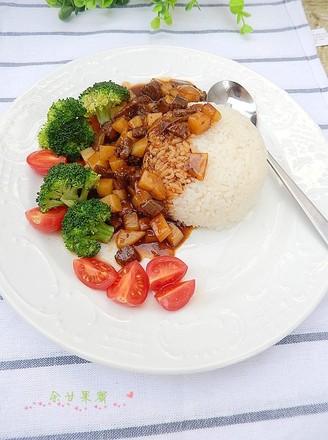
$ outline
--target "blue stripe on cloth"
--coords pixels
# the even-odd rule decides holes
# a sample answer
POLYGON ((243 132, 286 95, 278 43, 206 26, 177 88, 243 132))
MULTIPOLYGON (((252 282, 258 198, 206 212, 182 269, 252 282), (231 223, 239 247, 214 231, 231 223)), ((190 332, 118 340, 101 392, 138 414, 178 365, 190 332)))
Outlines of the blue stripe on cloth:
MULTIPOLYGON (((77 32, 62 31, 52 32, 39 31, 35 32, 0 32, 0 37, 15 37, 38 36, 69 36, 76 37, 103 34, 153 34, 164 33, 178 35, 191 35, 208 34, 231 33, 239 33, 239 30, 225 29, 208 29, 187 31, 187 30, 180 31, 172 29, 161 29, 157 30, 139 29, 134 30, 128 29, 105 29, 97 31, 77 32)), ((262 29, 255 29, 253 33, 261 34, 266 33, 280 33, 298 30, 304 28, 309 27, 309 23, 304 23, 296 26, 292 26, 280 28, 262 29)))
MULTIPOLYGON (((46 4, 32 4, 9 2, 0 2, 0 6, 14 7, 21 8, 47 8, 50 7, 46 4)), ((275 6, 284 5, 288 3, 294 2, 298 0, 277 0, 279 1, 256 3, 258 4, 245 3, 245 7, 271 6, 275 6)), ((152 3, 128 4, 124 6, 120 5, 116 5, 115 8, 132 8, 153 7, 152 3)), ((212 8, 227 7, 227 4, 199 3, 200 8, 212 8)), ((176 3, 174 7, 181 7, 185 8, 186 4, 180 3, 176 3)))
MULTIPOLYGON (((0 2, 0 6, 14 7, 21 8, 47 8, 50 7, 46 4, 32 4, 9 2, 0 2)), ((267 2, 263 2, 255 4, 251 3, 245 3, 245 7, 253 7, 274 6, 278 6, 283 5, 294 2, 299 0, 279 0, 277 1, 267 2)), ((118 8, 132 8, 153 7, 153 4, 148 2, 149 3, 129 4, 123 6, 121 5, 116 5, 113 7, 118 8)), ((213 8, 228 7, 228 5, 223 3, 216 4, 210 3, 203 3, 199 2, 198 5, 202 8, 213 8)), ((186 4, 182 3, 176 3, 174 7, 181 7, 185 8, 186 4)))
MULTIPOLYGON (((85 360, 74 355, 66 355, 62 356, 48 357, 41 358, 23 359, 7 361, 0 361, 0 371, 9 370, 34 368, 54 366, 72 365, 79 364, 90 363, 90 361, 85 360)), ((328 332, 312 332, 314 333, 295 334, 289 335, 280 341, 275 345, 283 345, 301 343, 309 342, 313 342, 328 341, 328 332)))
MULTIPOLYGON (((235 59, 233 60, 239 63, 263 63, 270 62, 268 63, 275 62, 292 62, 309 61, 319 59, 318 54, 314 54, 309 56, 289 57, 270 58, 264 57, 266 58, 246 58, 235 59)), ((49 61, 45 61, 23 62, 0 62, 0 67, 8 68, 25 67, 33 66, 54 65, 58 65, 65 64, 74 60, 51 60, 49 61)))
POLYGON ((272 420, 276 420, 302 416, 306 416, 328 412, 328 402, 273 409, 251 412, 201 419, 194 419, 170 422, 148 425, 119 428, 97 431, 93 431, 46 435, 27 437, 6 438, 2 440, 81 440, 118 439, 138 437, 142 437, 187 431, 206 429, 244 424, 255 423, 272 420))
POLYGON ((26 369, 31 368, 45 367, 49 367, 68 365, 82 364, 87 363, 91 363, 88 361, 73 355, 65 355, 63 356, 59 356, 39 358, 29 359, 24 359, 9 361, 0 361, 0 370, 26 369))

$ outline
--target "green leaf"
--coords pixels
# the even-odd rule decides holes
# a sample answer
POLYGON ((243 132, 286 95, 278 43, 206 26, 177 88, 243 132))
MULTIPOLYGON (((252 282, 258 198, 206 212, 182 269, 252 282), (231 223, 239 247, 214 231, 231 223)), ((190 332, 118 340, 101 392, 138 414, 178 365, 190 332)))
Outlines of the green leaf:
POLYGON ((170 13, 168 16, 167 14, 164 18, 165 23, 168 25, 172 25, 172 17, 170 13))
POLYGON ((251 15, 251 14, 245 11, 243 11, 242 14, 244 17, 250 17, 251 15))
POLYGON ((61 20, 65 20, 69 18, 69 17, 72 13, 74 11, 74 7, 70 5, 65 5, 61 7, 58 13, 58 15, 61 20))
POLYGON ((87 9, 92 10, 90 9, 95 9, 97 4, 97 0, 86 0, 85 5, 87 9))
POLYGON ((86 5, 86 1, 84 0, 74 0, 74 3, 76 7, 81 8, 79 7, 84 7, 86 5))
POLYGON ((236 14, 237 14, 243 10, 244 6, 244 1, 242 0, 230 0, 229 3, 229 5, 231 13, 236 14))
POLYGON ((99 6, 102 8, 108 8, 112 5, 113 1, 114 0, 100 0, 99 2, 99 6))
POLYGON ((152 12, 161 12, 163 8, 163 5, 162 4, 158 4, 154 6, 152 10, 154 11, 152 12))
POLYGON ((195 5, 200 11, 200 7, 197 0, 192 0, 188 2, 185 8, 186 11, 190 11, 195 5))
POLYGON ((253 28, 250 26, 246 24, 244 24, 240 30, 240 34, 247 34, 253 32, 253 28))
POLYGON ((60 2, 57 0, 46 0, 46 1, 48 5, 48 6, 52 7, 56 7, 61 6, 60 2))
POLYGON ((159 17, 155 17, 151 22, 151 26, 154 30, 158 30, 160 27, 160 19, 159 17))

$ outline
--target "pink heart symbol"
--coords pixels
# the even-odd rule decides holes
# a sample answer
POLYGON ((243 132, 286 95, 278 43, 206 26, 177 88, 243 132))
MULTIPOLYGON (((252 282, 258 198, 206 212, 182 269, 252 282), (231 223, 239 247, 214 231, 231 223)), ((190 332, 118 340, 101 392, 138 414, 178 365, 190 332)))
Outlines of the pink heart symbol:
POLYGON ((132 398, 134 394, 133 391, 130 391, 127 395, 128 398, 132 398))

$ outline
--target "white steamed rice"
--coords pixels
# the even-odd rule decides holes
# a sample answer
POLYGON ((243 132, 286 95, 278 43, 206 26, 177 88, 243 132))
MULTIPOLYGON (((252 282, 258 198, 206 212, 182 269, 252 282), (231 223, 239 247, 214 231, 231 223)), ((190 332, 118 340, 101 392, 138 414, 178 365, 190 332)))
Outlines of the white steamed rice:
POLYGON ((222 106, 216 106, 222 115, 222 119, 213 125, 210 129, 200 136, 195 136, 193 140, 193 150, 208 154, 208 164, 204 181, 192 181, 182 193, 173 200, 169 213, 173 219, 178 220, 190 226, 199 226, 214 229, 219 229, 230 226, 234 223, 242 220, 257 201, 267 175, 267 155, 264 142, 258 130, 247 118, 231 108, 222 106))

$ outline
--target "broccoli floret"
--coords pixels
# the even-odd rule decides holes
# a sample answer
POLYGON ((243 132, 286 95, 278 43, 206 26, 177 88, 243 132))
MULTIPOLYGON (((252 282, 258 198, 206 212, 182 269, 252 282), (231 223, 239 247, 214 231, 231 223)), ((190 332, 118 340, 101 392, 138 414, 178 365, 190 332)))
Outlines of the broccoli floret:
POLYGON ((100 178, 100 176, 89 168, 84 168, 82 165, 75 163, 68 164, 60 163, 52 167, 44 178, 36 200, 40 208, 41 212, 46 212, 51 209, 60 206, 66 205, 69 207, 73 205, 76 201, 82 201, 86 200, 91 189, 95 188, 100 178))
POLYGON ((77 254, 78 257, 93 257, 101 250, 101 242, 108 243, 112 236, 114 231, 114 227, 106 223, 110 219, 111 213, 109 206, 98 199, 93 198, 85 201, 78 202, 69 208, 63 219, 62 226, 62 233, 64 242, 67 249, 77 254))
POLYGON ((102 124, 112 118, 118 108, 124 101, 128 101, 130 97, 130 93, 128 89, 111 81, 102 81, 104 82, 99 82, 88 88, 80 95, 80 100, 87 112, 87 116, 97 116, 99 123, 102 124))
POLYGON ((86 111, 78 99, 69 98, 58 100, 51 105, 47 115, 47 120, 39 132, 38 137, 40 147, 44 149, 50 149, 58 156, 63 155, 71 162, 79 159, 81 151, 94 143, 95 135, 86 117, 86 111))

